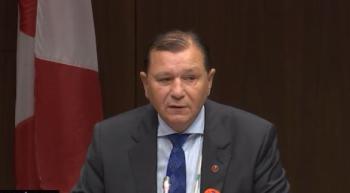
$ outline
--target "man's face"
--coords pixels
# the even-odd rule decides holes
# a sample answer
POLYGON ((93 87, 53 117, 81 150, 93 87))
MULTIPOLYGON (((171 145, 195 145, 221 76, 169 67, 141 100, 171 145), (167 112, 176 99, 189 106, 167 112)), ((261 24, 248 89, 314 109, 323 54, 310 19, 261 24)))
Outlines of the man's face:
POLYGON ((177 132, 183 132, 194 120, 210 92, 213 78, 215 73, 215 69, 210 69, 209 74, 205 68, 202 54, 197 47, 191 45, 190 47, 182 51, 174 53, 167 51, 151 51, 150 55, 149 66, 147 74, 143 72, 140 73, 141 78, 145 91, 146 96, 165 122, 177 132))

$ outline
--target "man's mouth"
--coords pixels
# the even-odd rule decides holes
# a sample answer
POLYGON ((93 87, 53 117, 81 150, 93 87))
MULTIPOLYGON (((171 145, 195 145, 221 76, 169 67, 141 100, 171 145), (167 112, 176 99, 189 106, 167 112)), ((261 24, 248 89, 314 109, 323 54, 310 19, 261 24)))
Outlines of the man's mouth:
POLYGON ((170 108, 177 108, 175 109, 185 108, 185 106, 175 105, 169 105, 170 108))

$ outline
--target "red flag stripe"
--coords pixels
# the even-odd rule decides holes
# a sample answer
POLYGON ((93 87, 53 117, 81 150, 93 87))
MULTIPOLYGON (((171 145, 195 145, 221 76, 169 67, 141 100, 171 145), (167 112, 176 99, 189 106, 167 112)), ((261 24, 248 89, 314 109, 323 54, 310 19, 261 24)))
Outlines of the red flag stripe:
POLYGON ((37 8, 37 0, 19 0, 20 21, 20 30, 24 33, 28 35, 33 37, 35 36, 37 8))
POLYGON ((24 120, 17 125, 15 132, 16 137, 15 140, 15 161, 16 189, 38 189, 40 186, 40 182, 39 177, 37 171, 35 153, 35 135, 34 116, 24 120))
POLYGON ((48 61, 36 58, 35 61, 35 107, 36 145, 38 166, 41 179, 41 187, 47 189, 58 188, 64 192, 68 191, 78 179, 80 168, 84 160, 88 144, 89 144, 91 137, 93 125, 102 118, 101 99, 97 72, 90 70, 48 61), (66 179, 61 177, 66 175, 66 179))

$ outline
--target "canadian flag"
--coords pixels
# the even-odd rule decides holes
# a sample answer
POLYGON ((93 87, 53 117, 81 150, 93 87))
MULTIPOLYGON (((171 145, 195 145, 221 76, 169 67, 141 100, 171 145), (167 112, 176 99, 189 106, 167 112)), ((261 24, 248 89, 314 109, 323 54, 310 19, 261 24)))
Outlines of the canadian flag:
POLYGON ((91 138, 94 123, 102 118, 101 96, 99 84, 96 48, 91 1, 87 0, 19 0, 19 24, 17 54, 17 88, 16 111, 15 146, 15 165, 16 187, 20 189, 58 189, 62 192, 68 192, 77 180, 79 176, 81 166, 85 158, 86 151, 91 138))

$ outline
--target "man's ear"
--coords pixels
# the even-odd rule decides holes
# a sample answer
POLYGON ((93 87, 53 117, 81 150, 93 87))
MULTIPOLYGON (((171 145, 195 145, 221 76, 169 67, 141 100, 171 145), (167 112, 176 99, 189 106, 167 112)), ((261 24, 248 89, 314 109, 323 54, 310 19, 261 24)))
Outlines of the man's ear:
POLYGON ((147 97, 148 99, 148 87, 147 76, 146 72, 142 71, 140 73, 140 78, 142 82, 144 89, 146 99, 147 97))
POLYGON ((213 81, 216 70, 213 68, 209 70, 208 75, 208 84, 209 82, 208 87, 208 97, 211 91, 213 81))

